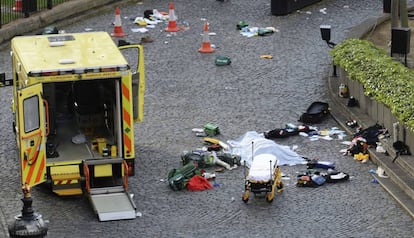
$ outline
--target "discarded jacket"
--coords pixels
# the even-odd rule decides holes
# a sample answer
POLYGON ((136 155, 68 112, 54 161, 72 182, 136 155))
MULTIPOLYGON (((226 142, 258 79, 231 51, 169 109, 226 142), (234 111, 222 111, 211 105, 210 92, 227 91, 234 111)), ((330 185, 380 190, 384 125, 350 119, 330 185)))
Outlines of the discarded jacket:
POLYGON ((335 168, 335 164, 333 162, 325 161, 313 160, 309 160, 307 163, 308 170, 309 169, 319 168, 324 169, 333 169, 335 168))
POLYGON ((201 191, 209 189, 212 189, 213 187, 207 179, 199 175, 195 175, 189 180, 187 186, 187 190, 192 191, 201 191))
POLYGON ((322 185, 326 183, 336 183, 345 181, 349 180, 349 175, 346 173, 342 172, 338 172, 332 169, 328 169, 328 171, 323 173, 317 170, 307 170, 306 172, 302 173, 297 176, 297 181, 296 186, 301 187, 317 187, 322 185))

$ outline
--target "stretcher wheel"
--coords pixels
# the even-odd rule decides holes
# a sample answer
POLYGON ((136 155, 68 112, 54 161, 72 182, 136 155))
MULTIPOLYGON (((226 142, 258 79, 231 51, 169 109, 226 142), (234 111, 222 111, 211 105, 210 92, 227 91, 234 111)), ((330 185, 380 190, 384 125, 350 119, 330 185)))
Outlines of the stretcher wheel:
POLYGON ((249 191, 247 191, 243 193, 242 198, 243 202, 247 203, 249 199, 249 191))
POLYGON ((274 199, 272 198, 274 198, 274 194, 272 193, 269 194, 267 194, 266 199, 266 200, 268 203, 272 203, 274 199))
POLYGON ((277 186, 277 187, 278 192, 282 192, 280 191, 284 189, 284 186, 283 182, 280 182, 277 186))

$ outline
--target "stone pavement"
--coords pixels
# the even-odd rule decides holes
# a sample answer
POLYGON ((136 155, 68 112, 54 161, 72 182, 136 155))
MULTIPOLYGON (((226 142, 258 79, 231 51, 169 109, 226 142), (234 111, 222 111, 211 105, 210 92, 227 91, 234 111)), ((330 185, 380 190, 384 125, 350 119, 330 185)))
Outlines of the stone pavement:
MULTIPOLYGON (((168 170, 181 166, 180 157, 182 151, 203 147, 202 139, 194 136, 191 129, 211 122, 220 126, 221 134, 218 138, 224 141, 237 138, 249 131, 261 132, 283 126, 287 123, 296 123, 299 117, 313 101, 331 101, 328 95, 326 75, 330 68, 329 49, 320 37, 319 25, 332 24, 332 41, 339 42, 351 28, 368 18, 382 15, 382 3, 376 0, 324 1, 287 16, 271 16, 269 1, 206 1, 192 2, 177 0, 174 4, 180 26, 190 26, 177 33, 166 33, 162 23, 145 34, 133 33, 131 29, 139 27, 130 21, 148 9, 168 10, 168 3, 161 1, 146 1, 124 5, 121 9, 123 28, 128 34, 125 40, 137 43, 144 35, 150 35, 155 41, 145 45, 145 56, 147 81, 144 122, 136 125, 137 176, 130 178, 130 191, 142 216, 129 221, 98 222, 86 197, 63 198, 54 196, 39 186, 33 190, 34 208, 50 221, 48 237, 270 237, 411 237, 414 226, 412 219, 388 193, 372 180, 369 170, 377 168, 371 161, 362 164, 340 154, 339 150, 346 148, 340 139, 311 141, 307 138, 298 136, 275 141, 281 145, 298 146, 297 152, 306 157, 335 162, 337 169, 351 174, 351 181, 339 184, 326 184, 318 188, 300 188, 295 186, 297 172, 306 169, 303 165, 283 166, 285 189, 281 194, 277 194, 273 203, 269 204, 261 197, 252 197, 247 205, 240 200, 244 189, 244 168, 218 173, 216 180, 222 187, 202 192, 172 191, 165 181, 168 170), (269 36, 248 38, 240 35, 235 25, 242 20, 247 21, 250 26, 266 27, 273 26, 279 31, 269 36), (210 31, 217 34, 209 38, 216 47, 215 54, 202 54, 197 51, 202 42, 203 18, 210 22, 210 31), (220 67, 213 65, 216 55, 228 55, 232 60, 232 65, 220 67), (265 54, 273 55, 273 59, 259 58, 265 54)), ((0 104, 5 106, 1 108, 0 158, 1 164, 0 215, 5 237, 7 233, 6 226, 21 209, 18 163, 14 152, 15 144, 11 126, 10 98, 12 88, 0 88, 0 104)), ((91 30, 113 32, 114 9, 103 11, 68 25, 61 23, 58 27, 68 32, 91 30)), ((0 71, 10 75, 9 49, 0 50, 0 71)), ((329 118, 316 126, 321 129, 339 126, 335 120, 329 118)))

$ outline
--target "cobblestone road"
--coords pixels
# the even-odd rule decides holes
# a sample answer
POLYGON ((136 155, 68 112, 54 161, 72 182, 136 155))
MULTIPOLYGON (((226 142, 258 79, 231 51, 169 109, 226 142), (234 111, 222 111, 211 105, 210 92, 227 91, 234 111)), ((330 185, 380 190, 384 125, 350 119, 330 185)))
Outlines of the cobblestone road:
MULTIPOLYGON (((142 216, 129 221, 98 222, 86 197, 64 198, 58 197, 38 187, 33 190, 34 209, 50 221, 48 237, 339 237, 412 237, 414 222, 378 184, 371 183, 370 169, 376 169, 371 162, 362 164, 340 154, 339 150, 346 147, 338 139, 313 141, 299 136, 276 141, 281 145, 298 146, 297 152, 305 157, 333 161, 338 169, 352 175, 349 182, 338 184, 327 184, 317 188, 299 188, 295 186, 297 172, 306 168, 302 165, 282 167, 282 171, 287 177, 284 181, 286 188, 281 194, 277 194, 273 203, 269 204, 262 198, 251 198, 247 205, 242 202, 241 195, 244 190, 243 167, 217 174, 216 180, 222 187, 202 192, 172 191, 165 181, 169 169, 180 167, 180 156, 183 150, 191 150, 203 146, 201 138, 194 136, 191 129, 212 122, 220 126, 222 140, 236 139, 249 131, 261 132, 295 122, 313 101, 328 101, 324 78, 330 67, 329 47, 320 38, 319 25, 332 24, 332 42, 339 42, 349 28, 370 17, 381 16, 382 2, 375 0, 327 0, 286 16, 271 16, 269 0, 192 1, 178 0, 174 2, 179 26, 188 24, 189 28, 173 34, 164 32, 165 24, 160 24, 148 31, 155 42, 145 45, 146 74, 147 80, 144 123, 136 124, 137 176, 130 178, 130 191, 142 216), (250 26, 264 27, 273 26, 279 31, 264 37, 244 37, 236 30, 236 23, 246 20, 250 26), (214 54, 201 54, 197 51, 202 42, 203 18, 210 22, 210 32, 217 33, 209 39, 217 48, 214 54), (228 55, 232 60, 231 66, 219 67, 214 65, 215 55, 228 55), (260 59, 263 54, 272 54, 273 59, 260 59)), ((0 88, 0 131, 0 197, 0 218, 5 237, 8 231, 6 226, 21 209, 18 162, 16 158, 14 137, 12 131, 10 106, 11 88, 0 88)), ((134 33, 130 30, 139 27, 130 21, 148 9, 168 10, 168 1, 145 1, 141 4, 133 3, 121 9, 123 29, 129 35, 124 39, 135 43, 146 34, 134 33)), ((94 15, 74 24, 59 26, 67 32, 76 32, 88 30, 113 32, 114 11, 94 15)), ((9 49, 0 51, 0 71, 10 74, 9 49)), ((338 126, 333 119, 329 118, 317 126, 321 129, 338 126)))

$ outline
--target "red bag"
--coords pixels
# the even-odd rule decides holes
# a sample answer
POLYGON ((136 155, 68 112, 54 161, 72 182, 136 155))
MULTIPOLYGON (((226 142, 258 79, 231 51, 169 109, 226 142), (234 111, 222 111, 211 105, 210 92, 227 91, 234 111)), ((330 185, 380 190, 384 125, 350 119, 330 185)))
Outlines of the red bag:
POLYGON ((190 191, 202 191, 208 189, 212 189, 213 187, 207 179, 199 175, 194 175, 189 181, 187 185, 187 189, 190 191))

